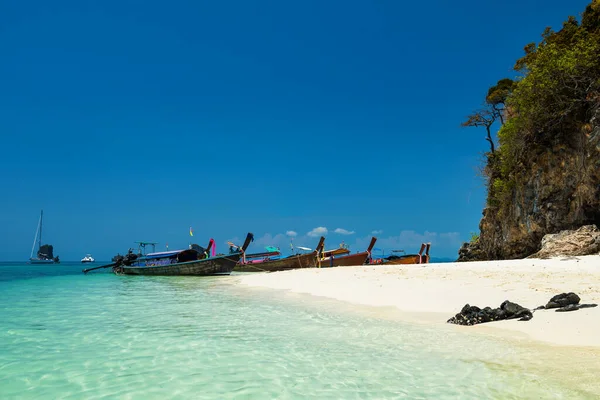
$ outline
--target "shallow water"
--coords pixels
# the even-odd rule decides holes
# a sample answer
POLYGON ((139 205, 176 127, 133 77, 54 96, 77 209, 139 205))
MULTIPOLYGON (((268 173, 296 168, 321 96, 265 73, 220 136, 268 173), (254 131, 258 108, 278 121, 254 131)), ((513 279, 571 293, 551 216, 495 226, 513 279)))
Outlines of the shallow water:
POLYGON ((518 347, 500 346, 491 339, 409 324, 364 313, 352 313, 338 303, 249 289, 234 285, 235 276, 210 278, 117 276, 107 273, 81 274, 81 264, 64 264, 50 266, 0 265, 0 398, 116 398, 297 399, 304 398, 335 399, 434 398, 439 399, 584 398, 587 394, 566 387, 521 365, 524 355, 518 347))

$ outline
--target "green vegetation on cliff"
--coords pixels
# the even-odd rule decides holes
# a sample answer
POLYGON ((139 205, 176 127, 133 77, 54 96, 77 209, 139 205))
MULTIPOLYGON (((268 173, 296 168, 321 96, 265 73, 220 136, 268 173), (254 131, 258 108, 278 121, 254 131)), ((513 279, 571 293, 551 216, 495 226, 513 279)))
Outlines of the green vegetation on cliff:
POLYGON ((484 170, 488 185, 487 207, 480 225, 480 238, 478 242, 486 258, 512 258, 526 256, 536 251, 544 234, 600 221, 600 0, 594 0, 587 6, 580 21, 570 16, 557 33, 547 27, 540 42, 525 45, 525 55, 515 63, 514 69, 520 74, 516 80, 502 79, 488 90, 484 107, 468 116, 463 126, 485 127, 490 148, 484 170), (490 130, 496 121, 501 124, 498 134, 499 147, 494 146, 490 130))

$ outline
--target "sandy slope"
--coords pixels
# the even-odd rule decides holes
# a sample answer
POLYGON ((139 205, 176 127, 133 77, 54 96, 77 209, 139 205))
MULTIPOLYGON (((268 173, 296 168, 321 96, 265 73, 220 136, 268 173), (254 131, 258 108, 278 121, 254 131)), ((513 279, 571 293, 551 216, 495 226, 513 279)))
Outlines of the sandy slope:
MULTIPOLYGON (((472 305, 497 307, 507 299, 529 308, 544 304, 555 294, 572 291, 580 295, 582 303, 600 303, 600 255, 572 258, 556 258, 547 260, 527 259, 523 260, 396 266, 365 266, 296 270, 283 272, 247 274, 240 277, 241 283, 249 286, 288 290, 332 298, 352 303, 373 306, 394 306, 413 318, 435 323, 444 323, 467 303, 472 305)), ((505 333, 521 337, 525 334, 532 339, 559 345, 589 346, 600 347, 600 305, 599 307, 563 313, 547 310, 536 311, 532 320, 525 322, 511 320, 458 328, 488 333, 499 328, 505 333)))

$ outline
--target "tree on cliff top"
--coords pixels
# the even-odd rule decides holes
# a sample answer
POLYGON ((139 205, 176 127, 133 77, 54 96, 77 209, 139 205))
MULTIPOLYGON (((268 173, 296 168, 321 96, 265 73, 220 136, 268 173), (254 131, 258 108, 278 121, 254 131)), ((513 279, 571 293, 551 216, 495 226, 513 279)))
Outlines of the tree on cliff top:
POLYGON ((495 151, 495 145, 492 136, 491 130, 494 123, 498 120, 503 124, 504 123, 505 103, 508 97, 514 88, 515 82, 507 77, 498 81, 496 85, 490 87, 486 96, 483 108, 468 115, 466 120, 460 125, 464 127, 485 127, 487 134, 486 139, 490 145, 490 151, 493 155, 495 151))
POLYGON ((495 145, 492 137, 491 128, 495 122, 497 118, 497 114, 491 106, 487 105, 486 107, 471 114, 467 116, 467 119, 460 126, 467 127, 485 127, 487 134, 486 139, 490 145, 490 152, 493 154, 495 151, 495 145))
POLYGON ((507 78, 505 78, 498 81, 497 84, 489 88, 486 98, 486 104, 490 105, 496 113, 501 123, 504 124, 505 103, 506 103, 508 97, 512 92, 516 84, 514 80, 507 78))

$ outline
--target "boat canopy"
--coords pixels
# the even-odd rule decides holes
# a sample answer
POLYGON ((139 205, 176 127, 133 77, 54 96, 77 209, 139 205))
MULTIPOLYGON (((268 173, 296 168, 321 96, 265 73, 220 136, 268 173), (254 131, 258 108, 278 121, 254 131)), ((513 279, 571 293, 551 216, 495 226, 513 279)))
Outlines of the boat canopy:
POLYGON ((164 258, 172 256, 174 256, 180 253, 185 250, 177 250, 173 251, 169 251, 150 253, 147 254, 143 257, 152 259, 157 258, 164 258))
POLYGON ((350 252, 351 251, 345 248, 337 248, 339 249, 329 250, 324 250, 323 253, 324 256, 339 255, 349 254, 350 252))
POLYGON ((271 251, 269 252, 265 252, 249 254, 246 255, 246 258, 255 258, 268 257, 272 257, 279 256, 281 253, 278 251, 271 251))

